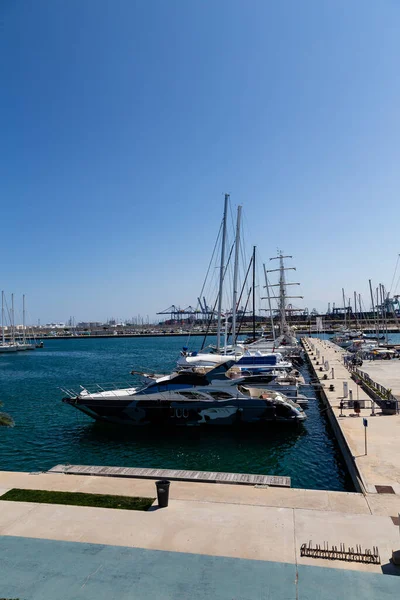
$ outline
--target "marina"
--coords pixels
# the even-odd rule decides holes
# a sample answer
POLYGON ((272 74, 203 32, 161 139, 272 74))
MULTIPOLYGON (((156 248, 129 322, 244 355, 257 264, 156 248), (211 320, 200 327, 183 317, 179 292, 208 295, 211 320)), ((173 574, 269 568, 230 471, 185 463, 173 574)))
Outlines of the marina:
POLYGON ((400 6, 398 2, 210 2, 165 1, 29 2, 2 2, 0 42, 4 66, 0 117, 4 149, 1 168, 3 257, 1 279, 0 363, 0 600, 397 600, 400 596, 400 248, 396 247, 400 156, 398 106, 400 83, 398 73, 400 6))
POLYGON ((309 399, 306 421, 299 427, 270 427, 265 431, 206 431, 192 428, 158 432, 154 437, 136 427, 134 431, 95 422, 89 417, 62 403, 61 385, 76 387, 83 382, 108 381, 121 387, 131 385, 136 381, 129 373, 134 365, 148 372, 170 371, 174 368, 182 343, 179 338, 113 339, 55 340, 38 353, 21 353, 9 360, 4 354, 0 363, 0 392, 6 409, 14 418, 15 428, 2 430, 2 452, 0 458, 1 469, 38 471, 47 470, 61 463, 97 465, 111 465, 226 472, 238 472, 291 477, 293 487, 339 490, 352 490, 353 486, 322 408, 309 381, 308 368, 301 367, 307 384, 300 389, 309 399))

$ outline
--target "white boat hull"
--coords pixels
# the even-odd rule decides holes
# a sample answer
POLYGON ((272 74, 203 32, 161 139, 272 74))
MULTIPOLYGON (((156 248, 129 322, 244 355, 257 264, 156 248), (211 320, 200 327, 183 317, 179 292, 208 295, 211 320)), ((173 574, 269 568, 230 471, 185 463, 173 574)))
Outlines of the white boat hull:
POLYGON ((4 344, 6 345, 0 345, 0 353, 4 353, 13 352, 17 351, 17 347, 15 346, 4 344))

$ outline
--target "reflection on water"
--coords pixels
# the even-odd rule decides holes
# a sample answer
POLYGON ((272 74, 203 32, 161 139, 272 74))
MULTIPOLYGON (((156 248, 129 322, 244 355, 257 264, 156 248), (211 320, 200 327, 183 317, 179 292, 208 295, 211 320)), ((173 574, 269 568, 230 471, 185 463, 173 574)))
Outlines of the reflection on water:
POLYGON ((34 471, 47 469, 60 463, 127 466, 258 473, 290 476, 294 487, 344 490, 352 487, 336 444, 327 424, 322 407, 310 386, 303 390, 310 398, 307 422, 293 426, 271 424, 262 429, 238 430, 227 428, 182 428, 166 430, 149 430, 96 423, 86 416, 60 401, 63 396, 60 386, 77 387, 82 384, 125 381, 128 386, 137 383, 128 373, 133 368, 168 372, 172 369, 184 340, 174 338, 50 340, 45 349, 10 357, 0 356, 0 397, 16 421, 15 429, 0 429, 0 469, 34 471))

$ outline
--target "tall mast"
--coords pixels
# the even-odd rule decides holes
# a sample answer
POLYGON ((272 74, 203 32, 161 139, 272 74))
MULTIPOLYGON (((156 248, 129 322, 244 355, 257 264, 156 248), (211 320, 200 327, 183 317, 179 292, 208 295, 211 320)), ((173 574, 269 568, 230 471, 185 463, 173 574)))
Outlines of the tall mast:
POLYGON ((357 295, 355 290, 354 293, 354 314, 356 322, 357 327, 359 327, 359 325, 357 313, 357 295))
POLYGON ((280 294, 280 301, 281 323, 281 335, 286 325, 286 301, 285 297, 286 293, 285 280, 285 272, 283 258, 282 253, 279 258, 280 262, 280 278, 279 282, 280 294))
POLYGON ((25 294, 23 294, 23 342, 25 345, 26 341, 25 326, 25 294))
POLYGON ((388 329, 387 316, 385 298, 385 289, 383 284, 379 284, 382 310, 382 314, 383 332, 385 336, 386 344, 388 343, 388 329))
POLYGON ((15 331, 14 312, 14 295, 12 292, 11 297, 11 333, 12 343, 15 343, 15 331))
POLYGON ((263 264, 263 267, 265 279, 265 286, 267 290, 267 294, 269 309, 271 323, 271 327, 274 344, 275 346, 275 331, 273 317, 271 305, 271 299, 270 295, 269 286, 265 264, 263 264))
POLYGON ((222 229, 222 246, 221 251, 220 274, 218 306, 217 336, 217 351, 221 350, 220 349, 221 341, 221 322, 223 286, 224 279, 225 257, 226 234, 227 218, 228 202, 229 198, 229 194, 225 194, 224 209, 222 229))
POLYGON ((2 342, 3 346, 5 345, 5 341, 4 326, 4 291, 2 291, 2 342))
POLYGON ((377 342, 379 339, 380 328, 379 323, 379 303, 378 286, 376 289, 376 311, 377 315, 376 326, 376 330, 377 342))
POLYGON ((375 323, 376 325, 375 309, 374 298, 372 288, 371 280, 369 280, 369 285, 371 298, 372 306, 372 310, 375 323))
POLYGON ((344 288, 342 288, 343 305, 344 309, 344 328, 346 328, 347 324, 347 314, 346 316, 347 311, 346 304, 344 288))
POLYGON ((253 249, 253 266, 252 264, 253 270, 253 340, 255 340, 256 319, 255 316, 255 258, 256 246, 254 246, 253 249))
POLYGON ((234 267, 233 290, 233 295, 232 318, 232 335, 233 345, 237 344, 236 343, 236 329, 237 307, 237 291, 238 269, 239 256, 240 240, 240 236, 241 214, 242 206, 239 205, 237 211, 236 237, 235 242, 235 258, 234 267))
POLYGON ((293 258, 290 255, 284 256, 280 250, 278 257, 269 258, 272 260, 279 259, 280 263, 279 269, 268 270, 267 272, 274 272, 279 271, 280 275, 279 284, 272 284, 271 287, 275 286, 279 286, 280 293, 279 296, 280 327, 280 335, 285 334, 288 330, 286 318, 286 298, 302 298, 302 296, 287 296, 286 291, 286 285, 301 285, 296 282, 287 283, 285 279, 285 270, 296 270, 296 267, 284 267, 284 258, 293 258))

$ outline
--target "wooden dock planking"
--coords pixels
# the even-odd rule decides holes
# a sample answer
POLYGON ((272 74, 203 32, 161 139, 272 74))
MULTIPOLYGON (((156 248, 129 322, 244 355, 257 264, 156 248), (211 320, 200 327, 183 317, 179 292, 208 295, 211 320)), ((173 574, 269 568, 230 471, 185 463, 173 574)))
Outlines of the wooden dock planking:
POLYGON ((221 483, 239 485, 265 485, 279 487, 291 487, 291 477, 254 474, 216 472, 193 471, 168 469, 135 468, 121 467, 94 466, 74 465, 64 465, 60 464, 49 470, 48 473, 59 473, 71 475, 103 476, 114 477, 152 479, 166 479, 178 481, 192 481, 212 483, 221 483))

